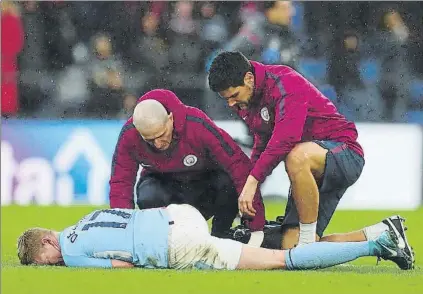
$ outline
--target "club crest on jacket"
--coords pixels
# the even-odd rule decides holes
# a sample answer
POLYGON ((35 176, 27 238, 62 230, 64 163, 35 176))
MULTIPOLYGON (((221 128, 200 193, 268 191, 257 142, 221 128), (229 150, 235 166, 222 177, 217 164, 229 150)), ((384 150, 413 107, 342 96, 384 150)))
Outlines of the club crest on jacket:
POLYGON ((183 160, 184 165, 188 167, 192 166, 196 164, 198 159, 197 158, 195 155, 190 154, 190 155, 185 156, 185 158, 183 160))
POLYGON ((269 112, 267 107, 263 107, 260 112, 261 114, 262 119, 266 122, 267 122, 271 119, 270 118, 269 112))

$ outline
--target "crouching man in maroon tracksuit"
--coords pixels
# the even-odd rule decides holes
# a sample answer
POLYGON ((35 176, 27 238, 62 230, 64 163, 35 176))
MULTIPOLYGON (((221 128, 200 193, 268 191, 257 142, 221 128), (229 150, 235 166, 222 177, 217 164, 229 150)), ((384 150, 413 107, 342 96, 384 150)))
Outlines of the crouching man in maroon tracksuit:
MULTIPOLYGON (((152 208, 184 203, 195 206, 207 220, 213 216, 212 235, 225 237, 224 232, 230 228, 238 212, 238 197, 251 170, 251 162, 230 136, 216 125, 208 116, 199 109, 184 105, 172 91, 157 89, 147 93, 140 98, 131 118, 125 123, 119 136, 113 158, 110 186, 110 207, 115 208, 135 208, 133 192, 139 165, 143 167, 140 179, 136 185, 136 203, 140 209, 152 208)), ((248 221, 251 231, 262 231, 265 221, 265 213, 260 190, 256 191, 253 207, 256 215, 248 221)))
MULTIPOLYGON (((219 94, 238 115, 243 119, 254 136, 254 144, 251 157, 253 167, 239 198, 241 213, 250 214, 250 207, 254 196, 260 185, 280 162, 284 162, 291 186, 283 224, 283 248, 288 249, 295 246, 314 242, 321 238, 346 190, 359 179, 365 163, 363 149, 357 140, 358 132, 354 123, 348 120, 338 112, 334 104, 303 76, 288 66, 280 65, 266 65, 247 59, 242 53, 225 51, 216 56, 211 65, 208 77, 210 89, 219 94)), ((362 239, 361 234, 357 240, 362 239)))

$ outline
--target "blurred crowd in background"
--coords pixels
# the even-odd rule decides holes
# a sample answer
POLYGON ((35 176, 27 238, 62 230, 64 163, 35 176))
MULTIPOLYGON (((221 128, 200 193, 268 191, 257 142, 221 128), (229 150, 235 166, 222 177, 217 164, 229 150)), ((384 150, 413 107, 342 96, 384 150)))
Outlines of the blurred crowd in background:
POLYGON ((166 88, 175 91, 185 103, 201 108, 214 119, 230 119, 234 117, 225 104, 207 89, 207 69, 213 57, 221 50, 239 50, 249 58, 268 64, 282 64, 291 66, 309 79, 338 106, 340 112, 355 121, 416 122, 423 123, 423 3, 419 2, 294 2, 285 1, 259 2, 254 1, 230 2, 183 1, 167 2, 161 1, 71 2, 59 1, 41 2, 29 1, 17 2, 1 1, 1 108, 3 117, 34 117, 39 118, 78 117, 124 119, 130 116, 139 96, 154 88, 166 88))

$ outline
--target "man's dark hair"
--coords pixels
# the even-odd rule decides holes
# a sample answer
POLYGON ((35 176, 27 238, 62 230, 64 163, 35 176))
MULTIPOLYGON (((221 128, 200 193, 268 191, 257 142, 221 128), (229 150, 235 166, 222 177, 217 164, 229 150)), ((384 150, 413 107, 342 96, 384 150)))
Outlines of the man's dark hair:
POLYGON ((215 92, 219 92, 227 89, 231 87, 236 87, 244 85, 244 77, 247 72, 252 71, 250 62, 242 53, 238 52, 233 52, 225 51, 216 56, 213 61, 210 67, 208 79, 210 89, 215 92))

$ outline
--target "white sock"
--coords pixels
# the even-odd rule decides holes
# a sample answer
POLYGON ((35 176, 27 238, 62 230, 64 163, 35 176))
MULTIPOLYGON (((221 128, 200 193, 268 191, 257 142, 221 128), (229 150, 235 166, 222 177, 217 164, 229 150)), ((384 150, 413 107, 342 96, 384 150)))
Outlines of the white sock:
POLYGON ((299 241, 298 245, 302 245, 311 243, 315 242, 316 238, 316 231, 317 221, 309 224, 307 224, 299 223, 300 230, 299 237, 299 241))
POLYGON ((374 225, 369 226, 364 228, 363 231, 366 237, 367 241, 372 241, 376 239, 384 232, 390 229, 389 228, 386 224, 385 224, 381 222, 374 225))
POLYGON ((256 231, 251 233, 251 237, 248 243, 248 245, 252 246, 253 247, 261 247, 262 242, 263 244, 264 236, 264 232, 262 231, 256 231))

